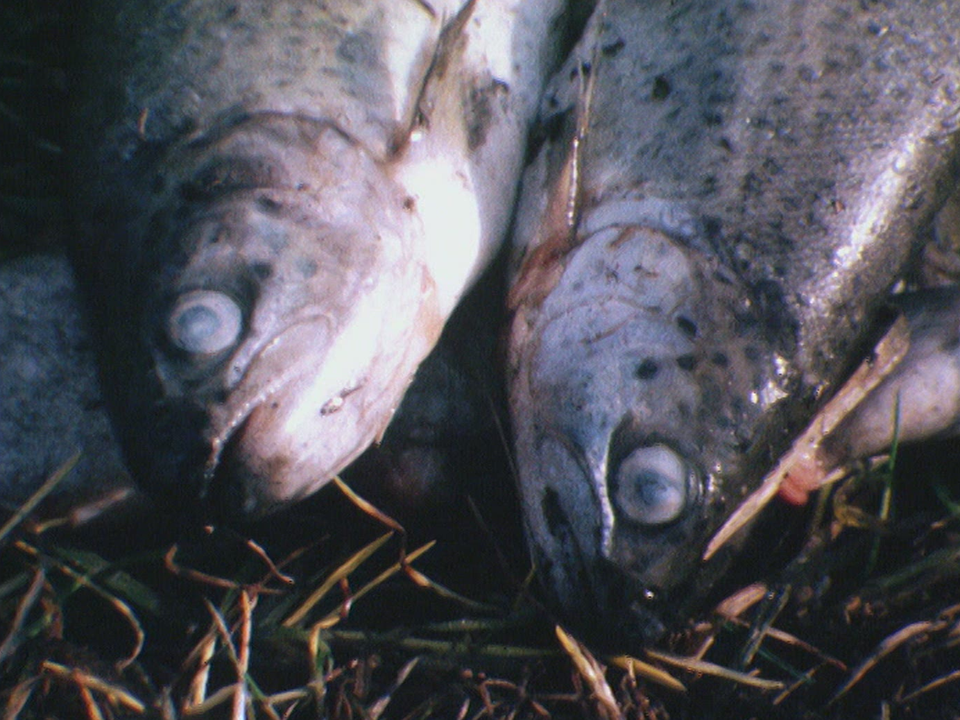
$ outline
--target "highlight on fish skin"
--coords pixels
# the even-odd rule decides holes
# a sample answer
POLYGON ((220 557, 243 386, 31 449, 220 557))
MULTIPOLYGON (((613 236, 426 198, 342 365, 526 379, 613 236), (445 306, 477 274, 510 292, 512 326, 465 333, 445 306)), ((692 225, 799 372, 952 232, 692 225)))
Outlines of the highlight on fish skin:
POLYGON ((98 342, 106 395, 132 475, 151 493, 190 507, 198 502, 239 515, 259 515, 313 493, 383 434, 417 367, 432 348, 457 301, 498 250, 508 225, 526 137, 543 81, 558 59, 563 31, 562 0, 402 2, 341 0, 325 3, 199 0, 186 2, 101 0, 87 8, 80 36, 70 143, 76 201, 71 251, 98 342))
MULTIPOLYGON (((646 3, 601 1, 572 57, 548 85, 541 107, 543 145, 527 172, 518 211, 508 378, 519 480, 528 538, 541 580, 566 618, 616 646, 659 636, 697 603, 729 565, 738 543, 726 544, 706 565, 700 561, 708 540, 764 477, 861 355, 882 304, 915 255, 931 219, 957 182, 960 69, 960 19, 935 2, 851 6, 846 3, 646 3)), ((876 404, 889 408, 889 393, 876 404)))

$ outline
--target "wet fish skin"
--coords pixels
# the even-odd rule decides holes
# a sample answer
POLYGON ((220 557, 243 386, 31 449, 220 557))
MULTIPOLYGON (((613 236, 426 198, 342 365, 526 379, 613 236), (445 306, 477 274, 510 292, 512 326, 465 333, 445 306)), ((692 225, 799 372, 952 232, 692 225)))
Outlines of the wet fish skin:
MULTIPOLYGON (((45 481, 77 455, 77 461, 40 507, 42 517, 65 516, 78 524, 101 518, 120 524, 130 522, 133 512, 156 513, 127 470, 105 406, 96 367, 93 338, 84 320, 79 292, 67 255, 61 249, 0 261, 0 491, 0 510, 13 511, 29 499, 45 481)), ((444 518, 462 498, 461 477, 477 465, 476 458, 463 462, 464 448, 482 448, 490 456, 490 442, 500 442, 492 413, 499 376, 491 362, 500 318, 497 301, 502 295, 502 282, 488 276, 457 308, 437 346, 421 366, 390 427, 384 443, 385 458, 351 469, 350 479, 358 482, 364 495, 379 504, 384 496, 422 522, 426 507, 442 509, 444 518)))
POLYGON ((29 256, 0 263, 0 456, 0 508, 13 511, 35 493, 45 481, 79 453, 76 464, 55 489, 44 510, 52 514, 73 510, 79 504, 111 498, 132 500, 136 492, 123 461, 100 394, 91 339, 81 315, 74 278, 67 259, 62 252, 29 256))
POLYGON ((72 250, 99 338, 107 393, 131 470, 145 488, 189 505, 201 497, 243 514, 260 514, 313 492, 382 434, 418 363, 428 353, 459 296, 495 252, 508 221, 528 124, 562 28, 560 1, 446 2, 349 0, 322 3, 198 0, 181 2, 97 0, 82 35, 72 139, 76 229, 72 250))
POLYGON ((854 459, 872 456, 888 450, 894 442, 905 444, 927 439, 955 436, 960 432, 960 286, 953 285, 896 295, 890 304, 907 318, 909 329, 909 347, 903 360, 854 410, 826 440, 820 451, 820 464, 829 469, 854 459))
POLYGON ((641 3, 613 0, 600 4, 573 58, 555 75, 543 103, 547 140, 524 180, 516 237, 522 256, 511 293, 510 396, 522 499, 529 537, 543 580, 569 618, 599 620, 600 632, 617 643, 659 635, 724 570, 730 552, 703 567, 698 563, 705 541, 767 470, 849 366, 876 310, 917 249, 917 240, 957 179, 960 106, 960 19, 942 3, 813 4, 797 2, 641 3))

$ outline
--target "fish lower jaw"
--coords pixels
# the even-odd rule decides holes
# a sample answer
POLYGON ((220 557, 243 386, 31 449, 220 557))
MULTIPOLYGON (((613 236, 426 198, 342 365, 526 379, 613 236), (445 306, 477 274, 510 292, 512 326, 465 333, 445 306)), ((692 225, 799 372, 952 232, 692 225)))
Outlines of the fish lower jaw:
POLYGON ((399 359, 389 352, 374 355, 365 372, 342 381, 316 376, 307 368, 300 374, 278 384, 246 406, 217 438, 207 471, 209 502, 223 501, 231 513, 246 517, 261 516, 302 499, 319 490, 383 435, 419 363, 431 348, 435 338, 429 333, 421 335, 422 326, 415 324, 416 336, 385 343, 388 349, 404 348, 399 359))

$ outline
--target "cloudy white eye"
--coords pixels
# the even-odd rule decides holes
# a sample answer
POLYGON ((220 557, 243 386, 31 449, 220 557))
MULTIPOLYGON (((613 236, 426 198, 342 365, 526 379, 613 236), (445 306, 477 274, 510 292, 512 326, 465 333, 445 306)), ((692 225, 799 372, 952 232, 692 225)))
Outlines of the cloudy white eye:
POLYGON ((674 521, 680 517, 688 503, 688 497, 692 490, 689 471, 685 462, 671 449, 661 444, 636 449, 623 459, 616 470, 614 499, 619 510, 634 522, 645 525, 663 525, 674 521))
POLYGON ((186 352, 199 355, 208 355, 220 352, 236 344, 240 338, 243 322, 241 309, 232 298, 221 292, 206 290, 197 290, 185 293, 179 297, 169 313, 167 325, 167 334, 174 346, 186 352))

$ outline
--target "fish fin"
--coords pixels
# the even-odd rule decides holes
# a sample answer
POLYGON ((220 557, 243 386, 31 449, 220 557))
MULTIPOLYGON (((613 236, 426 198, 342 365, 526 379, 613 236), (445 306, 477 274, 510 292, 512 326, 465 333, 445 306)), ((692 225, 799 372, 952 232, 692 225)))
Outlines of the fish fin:
POLYGON ((568 122, 562 145, 566 147, 565 157, 548 194, 549 200, 537 233, 538 237, 532 244, 532 249, 523 260, 515 282, 508 296, 508 309, 515 310, 522 304, 539 305, 558 282, 563 270, 563 258, 579 244, 577 229, 582 201, 581 175, 582 149, 587 137, 591 114, 594 83, 591 69, 595 64, 595 59, 589 64, 581 61, 578 74, 581 85, 577 100, 575 123, 568 122))
POLYGON ((747 497, 714 535, 704 551, 703 560, 707 560, 739 530, 749 524, 761 509, 779 493, 783 492, 786 500, 794 505, 805 501, 810 492, 843 476, 840 468, 825 467, 820 452, 823 441, 836 429, 843 419, 850 415, 880 382, 900 364, 909 349, 909 333, 905 318, 900 316, 881 340, 874 351, 817 414, 787 453, 782 456, 774 469, 764 479, 760 487, 747 497))
MULTIPOLYGON (((448 75, 448 70, 463 51, 464 30, 478 3, 478 0, 469 0, 449 21, 445 20, 416 103, 416 108, 411 123, 395 140, 392 148, 395 155, 400 154, 407 145, 416 130, 430 129, 430 121, 436 107, 442 104, 443 90, 445 86, 444 80, 448 75)), ((435 18, 437 12, 427 4, 421 2, 435 18)))
POLYGON ((549 193, 549 201, 537 231, 538 238, 524 258, 508 297, 508 309, 515 310, 522 304, 539 304, 549 293, 559 280, 563 269, 563 259, 576 245, 576 233, 570 217, 570 198, 575 191, 577 145, 572 141, 568 148, 567 158, 549 193))

